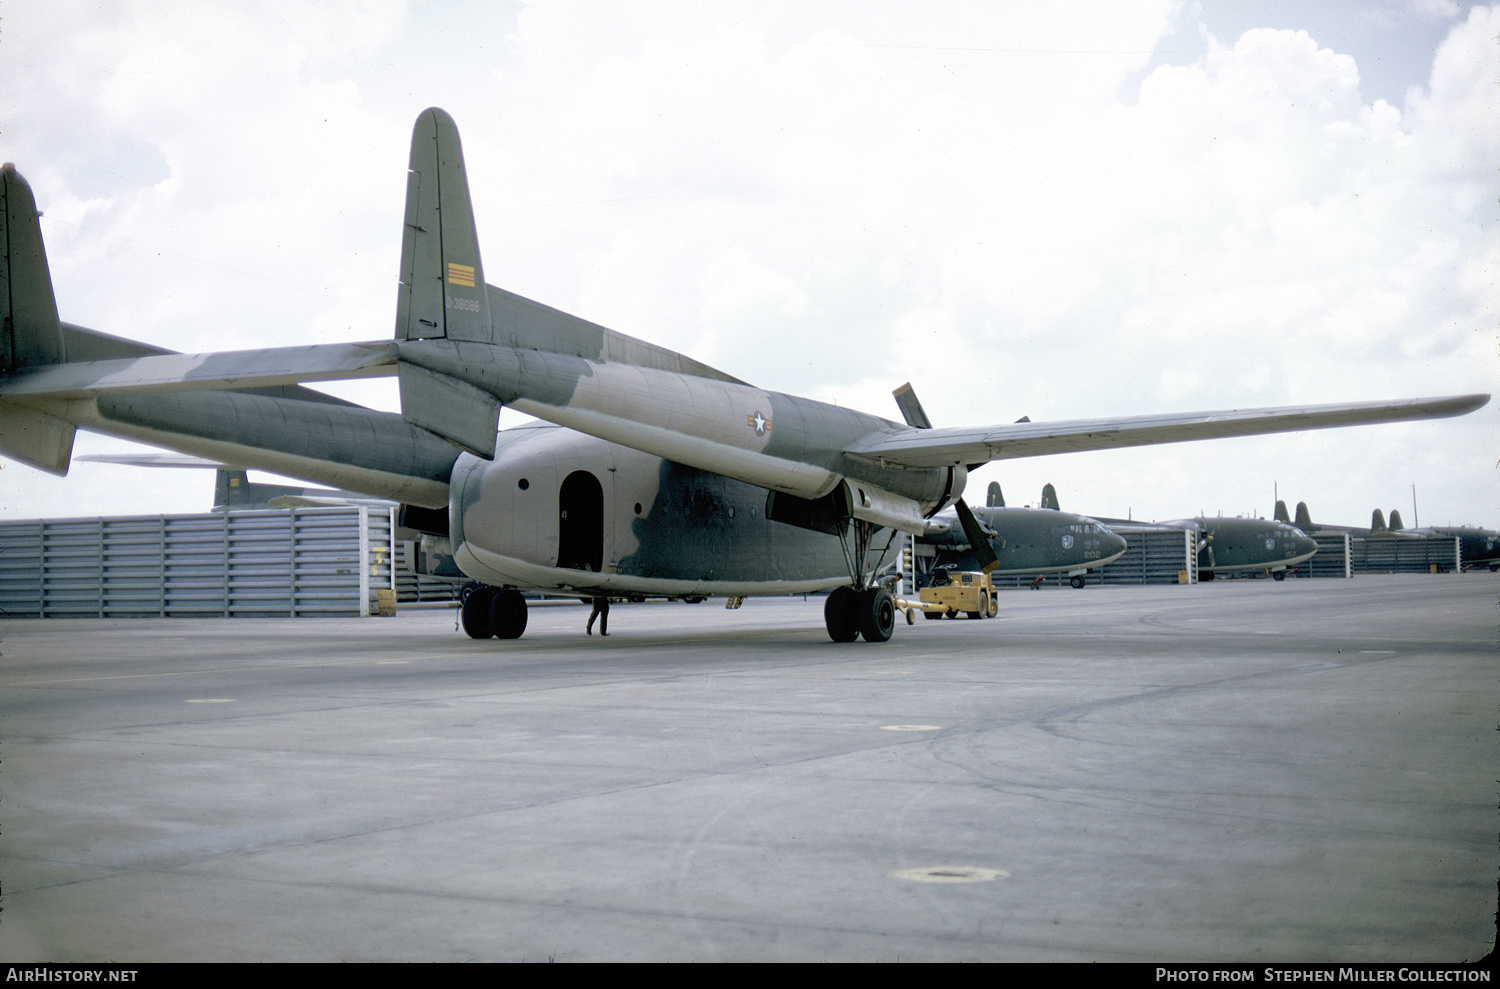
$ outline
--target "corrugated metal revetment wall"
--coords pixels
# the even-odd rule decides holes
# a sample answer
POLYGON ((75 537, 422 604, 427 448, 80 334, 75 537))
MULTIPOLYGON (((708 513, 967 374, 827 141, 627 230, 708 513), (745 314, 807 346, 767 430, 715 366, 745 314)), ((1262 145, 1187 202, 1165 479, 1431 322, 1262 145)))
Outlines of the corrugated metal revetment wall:
POLYGON ((1435 572, 1461 573, 1460 541, 1456 537, 1446 536, 1414 537, 1377 537, 1352 538, 1351 543, 1352 568, 1357 572, 1420 573, 1435 572))
POLYGON ((394 588, 393 553, 394 511, 359 506, 141 517, 0 522, 0 617, 240 616, 244 617, 369 616, 377 588, 394 588))
POLYGON ((1300 577, 1311 577, 1348 578, 1352 576, 1352 568, 1350 550, 1350 536, 1346 533, 1320 533, 1312 537, 1317 544, 1317 552, 1312 558, 1296 567, 1293 576, 1300 577))
MULTIPOLYGON (((1087 584, 1178 584, 1183 571, 1188 574, 1187 583, 1197 582, 1196 555, 1192 552, 1192 535, 1184 530, 1163 530, 1159 531, 1132 531, 1119 533, 1126 541, 1127 551, 1117 560, 1101 568, 1090 570, 1085 577, 1087 584)), ((1036 575, 1008 575, 993 579, 996 587, 1025 587, 1032 583, 1036 575)), ((1071 578, 1065 573, 1051 573, 1044 576, 1041 586, 1068 586, 1071 578)))
POLYGON ((1194 550, 1194 534, 1187 530, 1167 530, 1120 533, 1127 543, 1126 553, 1117 560, 1094 572, 1089 579, 1108 584, 1179 583, 1180 573, 1187 572, 1187 583, 1197 583, 1197 556, 1194 550))

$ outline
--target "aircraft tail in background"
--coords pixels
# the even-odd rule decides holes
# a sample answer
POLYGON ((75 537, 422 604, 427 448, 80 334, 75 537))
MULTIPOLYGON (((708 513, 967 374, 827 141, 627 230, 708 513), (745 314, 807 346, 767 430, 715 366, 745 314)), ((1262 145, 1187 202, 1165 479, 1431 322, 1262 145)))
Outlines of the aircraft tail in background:
MULTIPOLYGON (((65 363, 67 358, 34 198, 30 186, 9 162, 0 167, 0 375, 22 369, 65 363)), ((67 474, 76 428, 72 423, 41 410, 10 402, 0 402, 0 453, 57 476, 67 474)))

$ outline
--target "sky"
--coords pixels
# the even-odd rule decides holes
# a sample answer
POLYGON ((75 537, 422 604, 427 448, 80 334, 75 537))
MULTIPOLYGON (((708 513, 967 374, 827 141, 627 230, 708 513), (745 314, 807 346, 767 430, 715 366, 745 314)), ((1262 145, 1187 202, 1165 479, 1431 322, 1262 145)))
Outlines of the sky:
MULTIPOLYGON (((62 319, 185 352, 389 338, 393 330, 406 161, 412 123, 425 106, 444 107, 460 127, 489 282, 701 360, 754 384, 900 419, 890 391, 910 380, 935 425, 950 426, 1495 392, 1500 374, 1500 7, 1442 0, 995 2, 484 2, 163 3, 0 0, 0 159, 13 162, 35 189, 62 319)), ((1050 481, 1068 511, 1139 519, 1271 513, 1274 498, 1307 502, 1316 521, 1366 525, 1372 508, 1399 509, 1407 523, 1500 525, 1500 404, 1464 418, 1005 461, 970 475, 971 499, 998 480, 1010 505, 1033 504, 1050 481)), ((78 455, 144 450, 128 442, 80 432, 66 479, 0 458, 0 519, 195 512, 211 506, 212 474, 77 462, 78 455)), ((327 385, 327 390, 395 412, 393 383, 327 385)))

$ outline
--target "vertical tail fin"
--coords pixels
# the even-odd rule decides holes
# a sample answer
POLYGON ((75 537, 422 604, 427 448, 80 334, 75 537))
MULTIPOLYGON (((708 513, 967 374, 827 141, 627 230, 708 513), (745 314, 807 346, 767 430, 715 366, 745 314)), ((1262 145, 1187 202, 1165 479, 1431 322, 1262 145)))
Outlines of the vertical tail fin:
MULTIPOLYGON (((400 340, 437 339, 490 343, 493 337, 488 296, 460 140, 453 118, 440 109, 430 108, 419 115, 413 130, 406 197, 395 339, 400 340)), ((403 361, 398 370, 403 418, 489 460, 494 455, 499 409, 498 400, 470 384, 403 361)))
POLYGON ((431 108, 420 114, 414 127, 410 152, 395 338, 401 340, 443 338, 462 341, 491 342, 492 333, 485 281, 460 139, 453 119, 441 109, 431 108))
POLYGON ((1295 521, 1294 522, 1295 526, 1305 532, 1308 532, 1313 526, 1309 510, 1305 503, 1300 501, 1296 507, 1295 521))
POLYGON ((1397 531, 1402 530, 1404 525, 1398 509, 1393 509, 1389 514, 1389 521, 1388 526, 1391 531, 1397 531))
MULTIPOLYGON (((9 162, 0 167, 0 375, 20 369, 66 362, 66 353, 35 203, 30 187, 9 162)), ((15 403, 0 402, 0 453, 54 474, 67 474, 76 427, 62 419, 15 403)))
POLYGON ((1054 486, 1050 483, 1045 483, 1042 491, 1040 508, 1060 511, 1060 506, 1054 486))
POLYGON ((1280 522, 1290 524, 1291 520, 1286 504, 1284 500, 1276 499, 1273 516, 1274 520, 1280 522))
POLYGON ((1371 528, 1371 532, 1382 532, 1387 530, 1385 519, 1381 510, 1377 508, 1372 511, 1371 528))

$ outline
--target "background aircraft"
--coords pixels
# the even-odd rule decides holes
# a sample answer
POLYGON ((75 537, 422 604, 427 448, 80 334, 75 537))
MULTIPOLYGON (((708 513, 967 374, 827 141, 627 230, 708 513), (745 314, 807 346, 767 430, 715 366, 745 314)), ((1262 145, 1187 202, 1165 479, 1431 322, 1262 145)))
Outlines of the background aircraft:
MULTIPOLYGON (((1096 519, 1059 511, 1051 484, 1045 487, 1040 509, 1005 507, 998 483, 989 484, 986 507, 972 509, 997 564, 990 572, 994 575, 1068 573, 1073 588, 1083 588, 1087 570, 1101 567, 1119 558, 1127 549, 1126 541, 1096 519)), ((916 545, 929 545, 936 551, 926 568, 927 574, 938 569, 981 571, 985 563, 976 552, 956 513, 936 516, 926 533, 915 538, 916 545)))
POLYGON ((212 508, 238 510, 271 508, 341 506, 365 504, 388 508, 397 506, 395 502, 365 496, 355 492, 330 488, 289 485, 250 481, 246 469, 196 457, 177 454, 94 454, 78 456, 75 460, 85 462, 110 463, 168 469, 215 470, 215 481, 212 508))
MULTIPOLYGON (((1462 526, 1404 527, 1398 510, 1392 509, 1389 525, 1380 509, 1373 509, 1370 528, 1362 528, 1313 523, 1305 502, 1299 502, 1296 508, 1296 525, 1307 532, 1346 532, 1353 536, 1394 538, 1424 536, 1458 537, 1461 566, 1464 570, 1484 567, 1493 572, 1500 571, 1500 532, 1478 527, 1462 526)), ((1286 514, 1284 503, 1278 502, 1279 517, 1286 514)))
MULTIPOLYGON (((1242 571, 1260 571, 1279 581, 1284 580, 1287 572, 1316 554, 1317 542, 1299 528, 1279 518, 1268 520, 1253 518, 1204 516, 1195 518, 1146 523, 1112 519, 1107 523, 1125 532, 1167 528, 1184 529, 1194 532, 1199 580, 1212 580, 1215 574, 1242 571)), ((1055 492, 1049 484, 1042 497, 1056 505, 1055 492)), ((1278 515, 1284 515, 1285 506, 1278 501, 1278 515)))
POLYGON ((824 620, 834 641, 885 641, 894 629, 894 598, 878 577, 895 559, 901 533, 926 532, 931 515, 951 503, 981 557, 989 547, 961 496, 970 467, 993 460, 1191 440, 1461 415, 1486 403, 1481 396, 932 429, 908 385, 895 396, 907 424, 747 384, 690 358, 563 313, 486 284, 458 132, 447 114, 432 108, 418 117, 411 143, 394 341, 180 355, 59 322, 32 193, 11 165, 3 167, 6 239, 4 364, 0 387, 0 450, 41 469, 66 472, 76 427, 86 428, 400 500, 405 525, 448 538, 458 567, 492 589, 470 595, 462 615, 469 635, 515 638, 526 628, 521 587, 586 596, 736 596, 830 589, 824 620), (398 377, 402 414, 381 413, 311 391, 302 382, 390 375, 398 377), (496 433, 502 404, 555 424, 496 433))
POLYGON ((1199 580, 1212 579, 1212 575, 1234 571, 1262 571, 1278 581, 1284 579, 1288 571, 1317 553, 1316 541, 1295 527, 1278 521, 1265 519, 1200 517, 1161 523, 1165 526, 1190 529, 1197 534, 1199 580))

